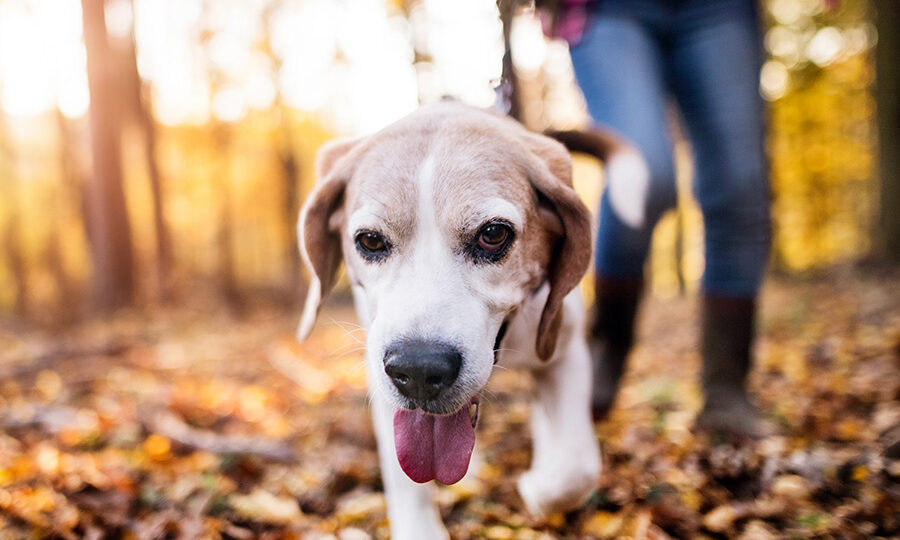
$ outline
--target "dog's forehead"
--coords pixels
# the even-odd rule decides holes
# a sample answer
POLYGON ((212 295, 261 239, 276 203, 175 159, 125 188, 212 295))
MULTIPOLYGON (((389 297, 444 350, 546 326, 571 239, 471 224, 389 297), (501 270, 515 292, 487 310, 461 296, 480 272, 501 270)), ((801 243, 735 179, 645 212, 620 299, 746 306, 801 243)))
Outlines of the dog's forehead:
POLYGON ((361 210, 387 226, 399 230, 408 230, 414 226, 422 207, 422 193, 430 201, 437 220, 455 228, 470 226, 470 218, 484 213, 487 208, 495 207, 498 200, 507 201, 511 207, 526 209, 532 202, 533 193, 522 170, 523 147, 510 137, 502 123, 485 122, 477 116, 458 118, 428 118, 377 134, 362 159, 347 192, 347 208, 351 214, 361 210))
POLYGON ((418 169, 427 149, 422 140, 418 141, 403 134, 386 136, 377 133, 366 152, 361 158, 353 177, 347 186, 345 206, 350 216, 364 214, 363 224, 370 226, 377 224, 396 230, 408 230, 415 223, 415 215, 411 215, 408 210, 414 207, 416 200, 415 182, 418 169))
POLYGON ((497 139, 483 133, 470 132, 468 137, 455 140, 441 140, 433 147, 431 156, 434 161, 432 167, 435 200, 439 205, 439 209, 457 210, 483 199, 502 198, 521 205, 527 205, 531 193, 530 186, 522 170, 522 147, 504 139, 497 139))

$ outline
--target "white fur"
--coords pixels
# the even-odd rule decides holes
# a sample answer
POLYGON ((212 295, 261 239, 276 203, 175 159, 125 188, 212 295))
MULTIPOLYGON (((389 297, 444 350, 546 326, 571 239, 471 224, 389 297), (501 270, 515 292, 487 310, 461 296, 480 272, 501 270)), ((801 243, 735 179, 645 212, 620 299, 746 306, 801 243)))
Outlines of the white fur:
MULTIPOLYGON (((581 504, 595 488, 601 469, 600 452, 594 433, 589 405, 591 389, 589 350, 583 337, 584 327, 584 313, 581 292, 576 289, 566 297, 563 308, 565 325, 561 331, 560 342, 549 364, 531 364, 534 368, 536 385, 531 414, 531 428, 533 440, 533 455, 530 469, 518 480, 519 492, 532 515, 545 516, 553 512, 569 510, 581 504)), ((513 324, 518 326, 512 338, 527 339, 537 328, 537 317, 521 316, 513 324)), ((531 304, 537 299, 542 306, 546 291, 532 297, 531 304)), ((508 346, 514 350, 525 343, 511 342, 508 346)), ((536 313, 532 307, 526 306, 525 313, 536 313)))
POLYGON ((516 230, 521 230, 524 224, 522 215, 518 208, 508 201, 498 198, 492 198, 484 201, 484 208, 480 210, 477 214, 473 216, 473 220, 485 221, 492 218, 502 217, 511 223, 516 230))
POLYGON ((645 161, 639 153, 630 148, 612 155, 606 168, 608 190, 611 206, 618 217, 628 226, 637 229, 643 225, 645 218, 647 198, 649 187, 649 172, 645 161))
POLYGON ((347 220, 347 233, 352 236, 355 231, 363 229, 372 229, 379 223, 380 219, 377 213, 372 209, 367 206, 363 206, 352 214, 347 220))

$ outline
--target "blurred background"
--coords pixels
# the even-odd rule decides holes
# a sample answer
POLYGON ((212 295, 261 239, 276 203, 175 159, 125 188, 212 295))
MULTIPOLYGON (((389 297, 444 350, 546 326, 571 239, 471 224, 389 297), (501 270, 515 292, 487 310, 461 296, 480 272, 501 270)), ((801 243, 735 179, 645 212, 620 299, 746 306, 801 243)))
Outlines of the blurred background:
MULTIPOLYGON (((364 338, 342 283, 309 339, 299 344, 293 336, 306 286, 294 234, 299 207, 314 185, 313 163, 318 147, 334 137, 369 133, 444 95, 486 108, 494 103, 503 68, 504 32, 495 0, 0 0, 0 538, 223 538, 386 539, 390 533, 367 402, 364 338)), ((612 414, 595 426, 603 446, 604 472, 594 497, 578 512, 536 521, 525 512, 514 483, 529 464, 528 376, 498 368, 485 394, 478 433, 481 455, 471 479, 437 490, 441 513, 454 539, 896 537, 900 529, 900 266, 900 205, 898 84, 900 4, 897 0, 763 0, 759 5, 766 28, 759 90, 766 101, 774 223, 772 262, 762 295, 755 366, 749 384, 759 405, 785 433, 751 446, 733 446, 690 431, 699 407, 696 291, 703 268, 702 219, 690 191, 692 171, 689 144, 675 137, 680 204, 657 225, 649 261, 652 293, 641 316, 636 346, 612 414)), ((510 26, 511 59, 520 83, 522 119, 533 130, 574 128, 588 121, 564 41, 546 41, 532 9, 519 9, 510 26)), ((594 209, 604 182, 601 168, 590 157, 575 156, 575 186, 594 209)))
MULTIPOLYGON (((496 5, 489 0, 355 1, 305 0, 0 0, 0 311, 48 323, 70 322, 98 309, 180 302, 199 295, 219 299, 234 310, 265 297, 293 306, 304 294, 294 228, 299 205, 314 183, 312 165, 317 148, 332 137, 372 132, 427 102, 449 95, 479 106, 491 106, 501 74, 503 40, 496 5)), ((877 16, 869 1, 771 0, 763 2, 767 59, 761 73, 761 92, 769 104, 769 151, 775 200, 774 271, 791 274, 814 271, 887 253, 897 256, 897 175, 879 176, 876 49, 880 24, 893 33, 896 20, 877 16)), ((524 121, 535 129, 574 127, 587 121, 564 41, 545 41, 534 13, 524 9, 514 19, 511 38, 514 64, 521 81, 524 121)), ((654 292, 666 297, 695 289, 703 267, 701 217, 689 194, 691 169, 687 144, 678 143, 677 162, 684 203, 657 228, 651 260, 654 292)), ((579 157, 576 167, 576 184, 593 208, 603 182, 598 165, 579 157)), ((886 53, 888 62, 898 63, 894 50, 886 53)), ((889 142, 880 151, 897 154, 889 142)))

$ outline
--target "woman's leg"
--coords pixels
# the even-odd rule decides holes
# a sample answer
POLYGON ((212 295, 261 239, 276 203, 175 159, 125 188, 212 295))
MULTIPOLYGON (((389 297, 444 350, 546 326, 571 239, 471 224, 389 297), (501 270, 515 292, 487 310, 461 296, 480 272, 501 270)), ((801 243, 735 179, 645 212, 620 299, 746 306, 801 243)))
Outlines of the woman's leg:
POLYGON ((660 215, 676 203, 676 191, 672 147, 667 121, 667 86, 664 78, 663 53, 652 31, 638 20, 622 15, 604 15, 600 13, 593 21, 578 45, 572 48, 572 59, 578 81, 585 96, 590 114, 595 123, 612 129, 626 138, 640 150, 649 168, 650 182, 644 225, 633 229, 621 221, 611 207, 608 195, 604 193, 601 204, 596 256, 596 266, 601 275, 617 278, 641 278, 653 228, 660 215))
POLYGON ((616 131, 632 142, 641 152, 648 166, 650 177, 644 224, 634 229, 615 214, 607 190, 602 197, 596 251, 596 297, 591 334, 592 355, 595 370, 593 396, 595 418, 604 415, 612 405, 627 355, 632 345, 634 324, 643 281, 643 269, 653 228, 660 215, 676 203, 676 195, 672 148, 666 119, 667 91, 662 68, 663 56, 656 38, 647 25, 626 16, 597 14, 579 44, 572 49, 573 64, 593 121, 616 131))
POLYGON ((754 2, 726 0, 700 4, 679 14, 674 27, 672 74, 673 88, 682 111, 694 150, 696 166, 695 191, 704 216, 706 265, 703 280, 702 336, 703 382, 706 404, 698 419, 698 426, 749 435, 762 435, 764 426, 747 396, 745 385, 751 362, 756 297, 768 259, 770 238, 769 193, 763 143, 764 131, 763 108, 758 89, 761 58, 760 37, 754 2))

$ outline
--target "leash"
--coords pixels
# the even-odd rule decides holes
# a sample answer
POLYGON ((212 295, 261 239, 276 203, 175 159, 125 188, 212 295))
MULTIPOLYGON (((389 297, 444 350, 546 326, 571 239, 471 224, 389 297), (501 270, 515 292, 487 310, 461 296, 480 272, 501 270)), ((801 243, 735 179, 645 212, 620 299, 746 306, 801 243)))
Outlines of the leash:
MULTIPOLYGON (((554 11, 558 6, 558 2, 543 0, 496 0, 501 19, 504 47, 501 77, 499 84, 495 88, 496 98, 492 109, 523 123, 520 85, 512 58, 510 38, 513 18, 517 9, 521 6, 537 4, 541 7, 554 11)), ((619 137, 605 130, 592 127, 583 129, 569 130, 546 130, 544 134, 562 143, 570 152, 586 154, 606 163, 613 154, 627 146, 619 137)))

